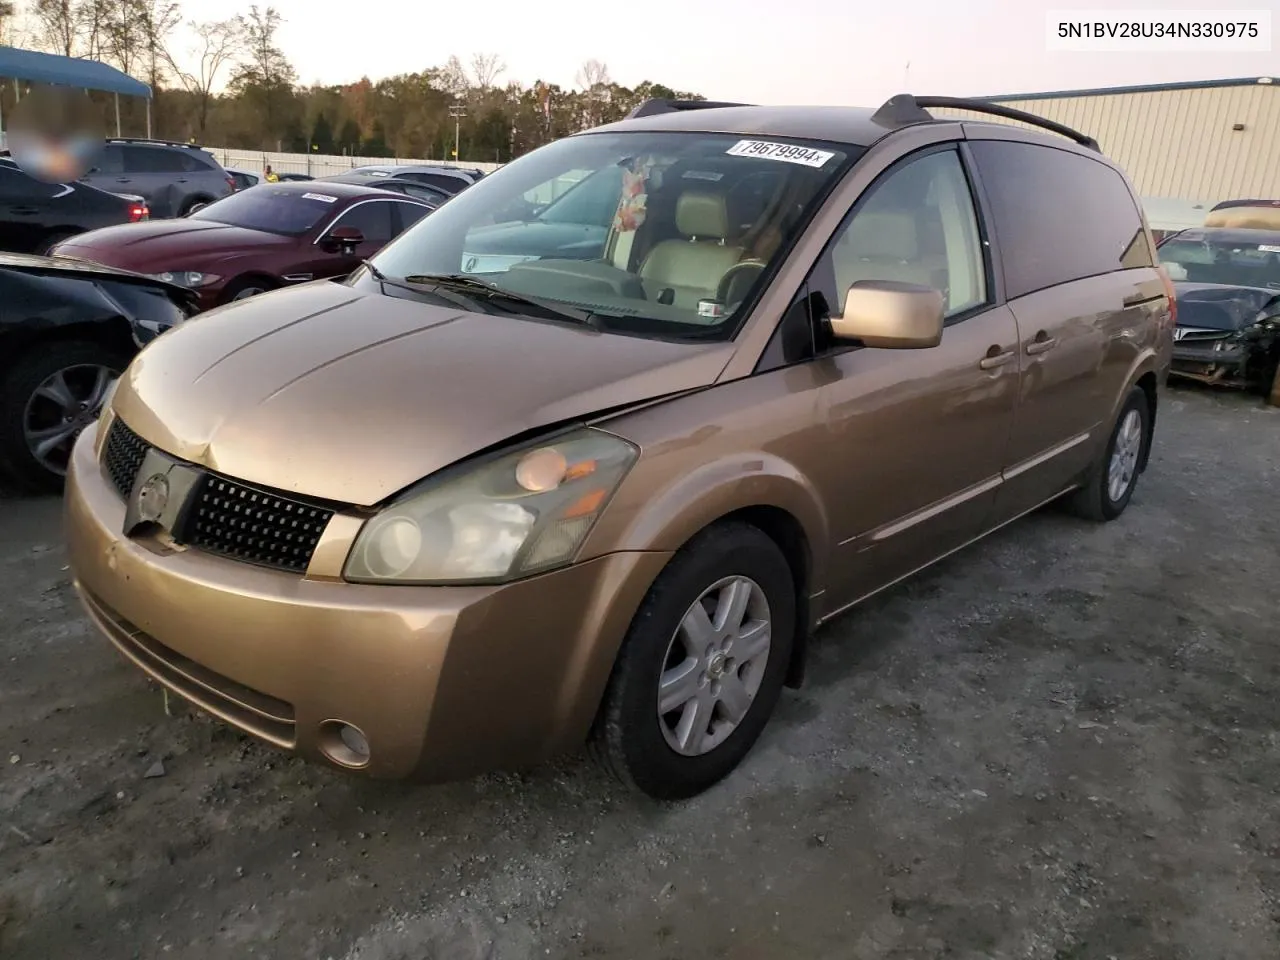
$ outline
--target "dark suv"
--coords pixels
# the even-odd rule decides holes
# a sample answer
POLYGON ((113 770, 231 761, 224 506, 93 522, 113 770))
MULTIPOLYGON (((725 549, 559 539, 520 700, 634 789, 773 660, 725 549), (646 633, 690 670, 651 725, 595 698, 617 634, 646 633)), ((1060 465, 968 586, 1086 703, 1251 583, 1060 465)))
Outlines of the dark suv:
POLYGON ((235 191, 235 182, 210 153, 197 145, 155 140, 109 139, 95 166, 81 180, 106 190, 140 195, 148 202, 152 218, 183 217, 198 205, 210 203, 235 191))
POLYGON ((375 185, 378 179, 393 178, 414 181, 434 187, 452 196, 475 184, 486 175, 480 170, 424 164, 404 165, 370 165, 354 168, 350 171, 321 179, 375 185))

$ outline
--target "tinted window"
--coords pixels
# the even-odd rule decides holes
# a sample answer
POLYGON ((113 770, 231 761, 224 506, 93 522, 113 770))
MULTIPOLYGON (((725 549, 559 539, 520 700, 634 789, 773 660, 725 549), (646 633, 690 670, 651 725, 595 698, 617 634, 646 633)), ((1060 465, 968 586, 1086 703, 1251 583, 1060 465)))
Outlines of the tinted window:
POLYGON ((190 219, 212 221, 285 235, 299 236, 315 226, 323 218, 333 215, 336 198, 319 191, 309 194, 300 192, 296 189, 281 189, 270 184, 262 184, 230 195, 190 215, 190 219))
POLYGON ((95 165, 97 172, 104 174, 120 174, 124 172, 124 151, 122 146, 118 144, 107 144, 95 165))
POLYGON ((353 227, 360 231, 365 241, 385 243, 391 239, 395 232, 392 216, 394 201, 372 201, 359 203, 344 214, 335 227, 353 227))
POLYGON ((1140 212, 1122 177, 1107 165, 1078 154, 1041 145, 1003 141, 974 141, 970 143, 990 202, 1005 273, 1007 297, 1012 298, 1062 283, 1128 268, 1152 265, 1154 261, 1143 232, 1140 212))
POLYGON ((400 221, 400 230, 406 229, 430 212, 430 208, 419 204, 397 203, 396 206, 400 221))
POLYGON ((814 286, 822 291, 831 311, 840 311, 846 290, 856 282, 872 280, 891 280, 931 287, 943 293, 948 315, 961 313, 987 302, 986 271, 972 193, 959 156, 953 149, 928 154, 891 168, 860 197, 852 214, 838 230, 815 271, 814 286))
POLYGON ((133 146, 125 149, 125 173, 174 173, 183 171, 182 156, 175 151, 155 147, 133 146))
POLYGON ((48 196, 48 192, 42 192, 37 189, 41 186, 37 181, 16 169, 6 164, 0 164, 0 196, 7 200, 18 200, 48 196))
POLYGON ((423 173, 424 174, 410 174, 414 178, 426 184, 435 186, 451 194, 459 192, 468 185, 464 179, 447 175, 423 173))
POLYGON ((186 150, 181 152, 174 151, 174 155, 183 172, 209 172, 212 168, 209 162, 195 151, 186 150))

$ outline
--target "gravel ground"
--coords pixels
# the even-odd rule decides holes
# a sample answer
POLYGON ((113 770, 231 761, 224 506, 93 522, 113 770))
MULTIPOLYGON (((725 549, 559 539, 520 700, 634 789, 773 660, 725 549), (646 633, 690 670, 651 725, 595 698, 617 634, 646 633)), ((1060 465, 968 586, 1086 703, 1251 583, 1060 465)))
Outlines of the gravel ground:
POLYGON ((835 622, 818 636, 810 686, 784 695, 777 717, 737 775, 693 802, 664 808, 623 794, 578 757, 520 776, 494 776, 433 789, 373 784, 302 764, 170 703, 87 627, 70 590, 60 544, 57 500, 0 500, 0 656, 0 953, 6 960, 141 957, 391 960, 552 957, 994 960, 1260 960, 1280 956, 1280 647, 1276 595, 1280 572, 1280 411, 1240 397, 1185 390, 1167 392, 1151 468, 1122 520, 1097 527, 1045 510, 835 622))

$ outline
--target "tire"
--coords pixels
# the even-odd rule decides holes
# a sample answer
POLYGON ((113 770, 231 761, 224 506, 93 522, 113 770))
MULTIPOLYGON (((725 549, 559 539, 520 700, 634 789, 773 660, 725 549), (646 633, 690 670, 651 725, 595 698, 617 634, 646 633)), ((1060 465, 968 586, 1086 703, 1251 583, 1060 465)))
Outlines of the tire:
POLYGON ((196 197, 187 201, 180 209, 178 216, 181 218, 189 215, 202 207, 207 206, 213 201, 209 198, 203 197, 196 197))
MULTIPOLYGON (((627 785, 657 800, 682 800, 703 792, 735 769, 757 740, 778 701, 789 664, 795 629, 796 594, 791 568, 779 546, 759 529, 742 522, 726 522, 706 529, 681 550, 657 578, 635 616, 614 667, 591 738, 591 751, 604 768, 627 785), (744 622, 754 621, 757 639, 760 620, 767 617, 767 653, 745 660, 747 648, 728 637, 728 645, 711 657, 692 658, 684 648, 683 620, 715 585, 726 582, 750 588, 744 622), (659 685, 664 673, 674 678, 683 663, 691 680, 680 687, 697 692, 665 716, 659 716, 659 685), (744 707, 734 727, 726 706, 730 677, 744 707), (679 746, 682 731, 689 733, 683 753, 679 746), (745 659, 733 659, 735 648, 745 659)), ((724 635, 711 638, 717 647, 727 641, 724 635)), ((714 609, 706 624, 714 628, 714 609)))
POLYGON ((1109 438, 1103 458, 1090 469, 1087 483, 1068 499, 1068 509, 1079 517, 1098 522, 1108 522, 1119 517, 1127 507, 1137 483, 1151 441, 1152 429, 1149 403, 1145 391, 1135 386, 1127 396, 1109 438), (1124 482, 1117 482, 1116 491, 1112 491, 1113 460, 1124 482), (1136 438, 1131 432, 1136 423, 1136 438), (1119 448, 1121 460, 1115 459, 1119 448))
POLYGON ((97 401, 98 407, 79 407, 80 402, 94 404, 91 387, 98 384, 95 368, 101 368, 118 377, 128 364, 131 356, 116 349, 88 341, 54 341, 37 345, 20 355, 0 372, 0 474, 24 492, 58 492, 65 479, 66 460, 75 438, 100 412, 101 395, 97 401), (42 459, 33 450, 28 438, 28 429, 58 430, 62 423, 68 423, 65 439, 42 459), (58 403, 48 396, 36 395, 39 388, 60 373, 64 374, 63 382, 76 402, 73 409, 58 403), (68 415, 74 416, 72 422, 59 419, 68 415))
POLYGON ((76 234, 71 231, 59 231, 48 236, 36 247, 35 254, 39 256, 49 256, 53 247, 76 234))
POLYGON ((276 284, 265 278, 250 277, 238 280, 228 285, 224 292, 220 302, 224 304, 258 295, 276 289, 276 284))

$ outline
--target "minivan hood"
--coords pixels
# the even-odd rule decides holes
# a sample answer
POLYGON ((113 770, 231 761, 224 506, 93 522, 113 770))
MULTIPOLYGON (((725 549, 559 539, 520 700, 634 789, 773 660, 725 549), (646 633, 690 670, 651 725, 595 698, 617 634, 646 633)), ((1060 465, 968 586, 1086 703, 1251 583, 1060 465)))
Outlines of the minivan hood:
POLYGON ((364 293, 332 281, 317 281, 216 308, 171 331, 141 351, 121 380, 112 402, 114 412, 145 439, 173 455, 243 481, 343 503, 371 506, 449 464, 525 431, 712 384, 734 351, 733 343, 681 344, 603 333, 587 327, 459 311, 400 298, 364 293))

